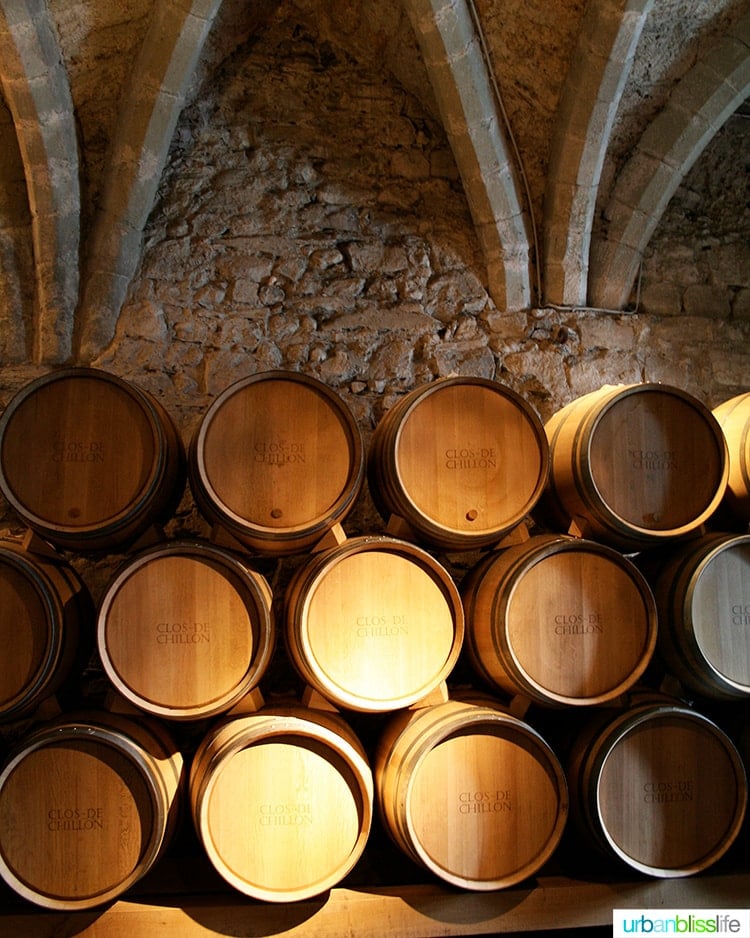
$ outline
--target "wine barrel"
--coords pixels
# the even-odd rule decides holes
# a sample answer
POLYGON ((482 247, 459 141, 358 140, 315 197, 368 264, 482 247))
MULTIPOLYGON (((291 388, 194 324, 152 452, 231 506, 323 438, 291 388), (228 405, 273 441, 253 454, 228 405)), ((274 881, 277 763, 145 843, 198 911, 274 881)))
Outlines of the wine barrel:
POLYGON ((175 830, 183 768, 182 758, 168 733, 158 723, 137 721, 104 712, 70 716, 36 729, 17 747, 0 774, 0 875, 19 896, 47 909, 78 910, 100 906, 123 894, 152 868, 168 845, 175 830))
POLYGON ((13 398, 0 419, 0 489, 24 523, 57 547, 74 550, 113 550, 133 541, 149 527, 166 519, 179 499, 184 482, 185 458, 182 442, 169 415, 152 395, 119 377, 91 368, 63 368, 32 381, 13 398))
POLYGON ((73 567, 60 556, 45 555, 25 549, 20 539, 5 537, 0 540, 0 641, 3 651, 0 661, 0 721, 9 722, 30 714, 45 700, 57 692, 72 672, 82 651, 88 649, 94 611, 90 594, 73 567))
POLYGON ((594 723, 581 733, 569 760, 568 779, 571 790, 571 821, 598 855, 605 855, 651 877, 668 878, 691 875, 706 870, 723 856, 740 834, 747 803, 747 780, 739 753, 729 737, 709 718, 678 703, 643 702, 594 723))
POLYGON ((301 374, 271 370, 242 379, 225 389, 208 409, 192 439, 188 454, 190 483, 198 507, 208 520, 220 527, 248 549, 275 557, 303 551, 316 543, 345 518, 354 505, 364 480, 364 448, 359 428, 341 398, 320 381, 301 374))
POLYGON ((404 854, 449 884, 470 890, 494 890, 517 884, 535 873, 550 857, 560 841, 569 811, 565 775, 554 753, 540 735, 526 723, 494 707, 451 700, 443 704, 394 715, 381 735, 374 761, 377 805, 389 835, 404 854))
POLYGON ((657 637, 656 605, 649 584, 633 562, 613 548, 588 539, 541 533, 520 544, 485 556, 466 575, 461 584, 466 620, 466 650, 476 672, 492 686, 547 706, 581 706, 605 703, 621 695, 639 680, 652 657, 657 637))
POLYGON ((558 530, 578 532, 627 551, 636 551, 692 534, 705 523, 722 501, 728 478, 727 446, 719 422, 700 401, 678 388, 656 383, 605 386, 562 407, 545 425, 551 457, 549 482, 538 511, 558 530))
POLYGON ((455 377, 442 379, 411 391, 390 408, 379 422, 373 435, 368 462, 368 482, 376 506, 386 520, 392 515, 406 522, 416 535, 415 539, 437 548, 465 550, 493 545, 528 515, 544 489, 548 473, 548 444, 540 418, 522 396, 498 383, 482 378, 455 377))
POLYGON ((385 536, 360 536, 314 555, 298 568, 288 585, 285 597, 285 640, 291 661, 305 682, 338 707, 364 712, 382 712, 408 706, 429 695, 446 679, 456 662, 463 642, 464 626, 462 603, 456 587, 448 571, 424 549, 408 542, 385 536))
POLYGON ((659 649, 668 668, 687 687, 697 694, 717 699, 746 700, 750 699, 750 535, 738 535, 715 532, 700 537, 672 550, 668 557, 664 558, 653 585, 659 613, 659 649))
POLYGON ((270 662, 275 640, 271 590, 263 575, 253 570, 242 557, 219 546, 197 540, 177 540, 148 548, 123 564, 110 583, 100 604, 97 628, 97 644, 104 671, 120 694, 141 710, 163 718, 179 720, 201 719, 227 711, 258 685, 270 662))
POLYGON ((750 522, 750 391, 727 400, 712 410, 713 414, 718 421, 724 433, 728 448, 729 470, 725 501, 731 512, 744 523, 750 522))
POLYGON ((214 867, 232 887, 247 895, 270 902, 291 902, 315 896, 336 885, 353 867, 363 852, 371 828, 374 796, 371 770, 360 742, 344 720, 335 714, 295 707, 265 709, 249 716, 225 721, 204 738, 196 751, 190 775, 190 802, 194 824, 200 840, 214 867))

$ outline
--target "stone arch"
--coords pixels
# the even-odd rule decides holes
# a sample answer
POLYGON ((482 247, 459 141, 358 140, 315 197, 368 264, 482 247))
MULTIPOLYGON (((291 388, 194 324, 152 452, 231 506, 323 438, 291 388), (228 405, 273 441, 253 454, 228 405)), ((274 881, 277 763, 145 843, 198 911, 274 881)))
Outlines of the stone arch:
POLYGON ((487 266, 488 290, 499 309, 516 310, 527 308, 531 303, 529 235, 520 196, 516 167, 503 134, 503 124, 487 64, 469 5, 465 0, 404 0, 419 42, 441 115, 463 183, 464 189, 487 266))
POLYGON ((619 176, 605 212, 605 235, 592 246, 588 301, 595 306, 622 309, 628 302, 644 251, 671 198, 706 146, 725 122, 750 93, 750 15, 746 15, 702 56, 677 85, 666 106, 649 125, 619 176))
POLYGON ((113 337, 117 319, 139 259, 144 226, 153 205, 175 127, 211 27, 221 5, 221 0, 160 0, 155 4, 153 17, 133 68, 132 77, 115 133, 102 194, 102 204, 95 220, 85 266, 79 317, 78 355, 84 360, 94 359, 113 337))
POLYGON ((586 301, 590 248, 596 201, 603 163, 622 92, 631 69, 642 28, 653 4, 653 0, 604 0, 588 5, 583 21, 559 106, 551 150, 545 204, 544 237, 544 289, 546 302, 583 306, 586 301))
POLYGON ((4 27, 0 32, 0 57, 4 64, 0 78, 13 121, 24 168, 30 211, 35 274, 35 306, 32 325, 31 356, 35 362, 60 362, 69 358, 79 281, 80 202, 78 149, 73 107, 68 80, 45 0, 0 0, 0 13, 4 27))

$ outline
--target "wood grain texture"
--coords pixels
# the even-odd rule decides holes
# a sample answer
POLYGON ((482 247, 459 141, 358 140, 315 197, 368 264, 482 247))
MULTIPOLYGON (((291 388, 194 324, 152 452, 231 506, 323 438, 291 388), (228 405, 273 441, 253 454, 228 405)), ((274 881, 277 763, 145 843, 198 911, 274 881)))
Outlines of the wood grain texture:
POLYGON ((256 551, 277 556, 298 552, 315 544, 348 515, 364 482, 364 449, 359 428, 342 399, 323 383, 304 375, 273 370, 239 380, 223 391, 208 409, 189 447, 189 474, 196 501, 208 519, 222 527, 243 544, 256 551))
POLYGON ((727 486, 728 464, 726 443, 716 418, 700 401, 682 390, 665 385, 645 383, 637 385, 605 386, 581 397, 559 410, 544 426, 550 443, 551 464, 548 490, 544 494, 544 508, 566 532, 573 523, 590 536, 626 550, 637 550, 689 534, 701 526, 720 505, 727 486))
POLYGON ((168 719, 194 720, 212 716, 228 710, 258 685, 269 665, 275 642, 271 589, 262 574, 252 569, 240 555, 200 540, 166 542, 147 550, 125 563, 108 587, 99 608, 97 641, 100 657, 106 673, 121 695, 143 711, 168 719))
POLYGON ((403 519, 425 544, 451 549, 469 549, 493 544, 525 518, 540 496, 548 476, 548 445, 540 419, 526 401, 510 389, 484 378, 446 378, 416 389, 400 399, 378 423, 372 440, 368 462, 368 477, 376 504, 386 519, 391 515, 403 519))
POLYGON ((567 787, 561 766, 543 739, 525 723, 497 709, 458 701, 451 701, 393 717, 384 732, 375 757, 375 773, 378 804, 390 835, 404 852, 449 884, 475 890, 493 890, 508 887, 529 877, 540 868, 559 843, 567 817, 567 787))
POLYGON ((687 545, 676 547, 664 557, 654 587, 659 613, 659 644, 661 652, 671 671, 688 687, 699 694, 715 699, 746 700, 750 697, 750 536, 714 532, 693 540, 687 545))
POLYGON ((360 743, 346 723, 338 716, 299 707, 265 711, 227 721, 206 736, 195 755, 190 778, 190 799, 194 823, 206 851, 217 871, 236 889, 245 894, 271 902, 291 902, 317 895, 335 885, 351 870, 365 847, 372 820, 373 792, 372 774, 360 743))
POLYGON ((708 718, 680 704, 645 703, 626 709, 581 735, 571 759, 568 774, 575 817, 580 826, 601 849, 642 873, 663 878, 688 876, 709 868, 727 852, 740 832, 747 805, 747 780, 740 756, 730 738, 708 718))
POLYGON ((649 584, 633 563, 616 550, 591 540, 557 535, 535 535, 522 544, 489 554, 471 569, 460 585, 466 614, 466 650, 477 673, 496 688, 550 706, 587 706, 615 699, 635 683, 647 667, 655 647, 657 635, 656 605, 649 584))
POLYGON ((750 522, 750 392, 729 399, 713 409, 713 413, 722 428, 728 447, 729 473, 725 500, 731 511, 739 520, 746 523, 750 522))
POLYGON ((168 515, 184 484, 184 452, 179 434, 167 412, 151 395, 123 379, 93 368, 70 368, 54 371, 30 383, 15 396, 0 419, 0 488, 22 519, 40 535, 60 547, 79 550, 113 549, 133 540, 149 526, 168 515))
POLYGON ((288 586, 285 597, 285 636, 290 658, 303 679, 336 706, 364 712, 382 712, 408 706, 429 695, 450 674, 463 644, 464 626, 463 609, 458 591, 448 571, 425 550, 403 540, 382 536, 362 536, 310 557, 298 570, 288 586))

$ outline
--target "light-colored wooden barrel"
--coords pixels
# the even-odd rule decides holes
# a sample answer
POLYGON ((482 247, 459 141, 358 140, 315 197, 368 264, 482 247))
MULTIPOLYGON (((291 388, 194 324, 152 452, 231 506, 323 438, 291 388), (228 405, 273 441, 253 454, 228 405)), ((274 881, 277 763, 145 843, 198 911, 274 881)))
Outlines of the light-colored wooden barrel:
POLYGON ((728 448, 729 472, 725 500, 732 513, 743 522, 750 522, 750 391, 730 399, 713 409, 713 413, 723 430, 728 448))
POLYGON ((89 647, 93 621, 93 604, 87 589, 73 567, 62 558, 35 553, 25 548, 20 539, 7 537, 0 540, 0 645, 3 650, 0 656, 0 721, 9 722, 29 714, 58 690, 74 669, 79 649, 89 647))
POLYGON ((706 522, 722 501, 728 478, 727 444, 717 420, 701 402, 683 390, 663 384, 647 383, 632 385, 605 386, 564 406, 545 425, 550 447, 550 480, 539 507, 559 530, 577 532, 625 550, 639 550, 692 534, 706 522))
POLYGON ((214 867, 235 889, 254 898, 274 902, 296 901, 318 895, 339 883, 352 869, 364 850, 371 828, 374 799, 372 773, 361 744, 346 722, 335 714, 296 707, 263 710, 249 716, 226 721, 206 735, 194 757, 190 777, 190 802, 194 824, 203 846, 214 867))
POLYGON ((594 728, 581 732, 568 767, 573 823, 599 851, 647 875, 665 878, 691 875, 706 870, 724 855, 740 834, 747 803, 747 780, 739 753, 727 734, 706 716, 679 704, 649 703, 634 706, 601 721, 594 721, 594 728))
POLYGON ((448 571, 424 549, 408 542, 385 536, 361 536, 314 555, 299 567, 287 588, 285 599, 285 641, 292 662, 305 682, 338 707, 364 712, 382 712, 408 706, 428 696, 445 680, 455 664, 463 643, 464 621, 460 595, 448 571))
POLYGON ((138 708, 162 718, 184 720, 205 718, 228 710, 258 685, 270 662, 275 640, 271 590, 264 576, 251 568, 241 556, 218 546, 198 540, 179 540, 148 548, 126 562, 112 579, 99 606, 97 641, 102 667, 119 693, 138 708))
POLYGON ((711 532, 672 550, 663 562, 654 583, 654 591, 659 612, 659 649, 670 671, 695 693, 717 699, 750 700, 750 536, 711 532))
POLYGON ((92 713, 66 717, 31 732, 8 760, 0 776, 0 875, 19 896, 47 909, 76 910, 96 907, 120 896, 150 870, 168 844, 175 829, 184 763, 171 738, 158 723, 136 721, 106 713, 92 713))
POLYGON ((530 405, 517 393, 499 383, 480 378, 458 377, 442 379, 414 390, 397 402, 379 422, 373 436, 368 463, 368 481, 376 506, 385 518, 392 516, 406 522, 420 540, 431 546, 459 550, 490 546, 525 519, 541 495, 548 476, 548 446, 542 422, 530 405))
POLYGON ((182 441, 168 413, 152 395, 120 377, 92 368, 66 368, 50 373, 30 383, 13 398, 0 419, 0 489, 23 521, 48 541, 62 548, 87 551, 118 548, 136 539, 145 529, 166 519, 179 499, 185 480, 185 456, 182 441))
POLYGON ((300 552, 320 541, 333 527, 343 521, 353 506, 364 482, 365 457, 361 434, 353 416, 340 397, 319 380, 293 372, 269 371, 241 379, 225 389, 209 407, 192 439, 188 457, 190 481, 197 504, 206 517, 252 551, 277 556, 300 552))
POLYGON ((496 708, 451 700, 445 703, 395 715, 385 727, 377 749, 374 764, 378 810, 391 837, 407 856, 453 886, 474 890, 494 890, 513 885, 533 875, 552 854, 561 839, 568 813, 567 787, 563 771, 551 748, 530 725, 496 708))
POLYGON ((461 585, 466 619, 466 649, 472 665, 485 681, 511 695, 521 696, 546 706, 584 706, 612 701, 637 682, 651 659, 657 639, 657 617, 654 597, 646 578, 629 559, 615 549, 591 540, 560 535, 542 534, 531 537, 524 543, 488 554, 467 573, 461 585))

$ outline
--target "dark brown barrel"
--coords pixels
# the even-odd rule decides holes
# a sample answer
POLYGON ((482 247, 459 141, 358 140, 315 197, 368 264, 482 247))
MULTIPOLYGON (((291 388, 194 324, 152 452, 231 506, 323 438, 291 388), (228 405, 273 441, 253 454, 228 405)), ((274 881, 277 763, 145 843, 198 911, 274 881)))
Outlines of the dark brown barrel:
POLYGON ((727 734, 705 716, 679 704, 645 703, 625 710, 582 731, 570 760, 568 779, 571 789, 571 813, 574 824, 598 851, 650 876, 667 878, 685 876, 706 870, 724 855, 740 834, 747 803, 747 780, 739 753, 727 734))
POLYGON ((134 540, 150 526, 166 519, 180 496, 184 481, 185 457, 182 443, 170 416, 152 395, 119 377, 91 368, 65 368, 32 381, 12 399, 0 420, 0 489, 23 521, 44 538, 63 549, 86 550, 114 549, 134 540))
POLYGON ((447 678, 457 660, 463 642, 464 626, 463 609, 457 589, 448 571, 426 551, 414 544, 384 536, 361 536, 312 556, 296 571, 285 594, 285 633, 290 659, 306 683, 340 708, 366 712, 381 712, 406 707, 428 696, 447 678))
POLYGON ((750 535, 711 533, 674 548, 663 561, 654 586, 659 613, 659 643, 660 651, 671 672, 693 692, 716 699, 745 700, 750 699, 750 535))
POLYGON ((540 418, 523 398, 511 389, 487 379, 464 377, 446 378, 413 390, 394 405, 379 422, 373 436, 368 463, 368 480, 375 503, 383 516, 401 518, 426 545, 455 550, 470 549, 493 545, 526 517, 542 494, 548 475, 548 445, 540 418))
POLYGON ((656 605, 649 584, 632 562, 613 548, 588 539, 546 534, 532 537, 524 543, 487 555, 468 572, 461 584, 466 620, 466 650, 475 670, 485 681, 511 695, 518 695, 547 706, 593 705, 613 700, 632 686, 644 672, 654 651, 657 635, 656 605))
POLYGON ((335 886, 354 866, 365 848, 371 827, 374 795, 371 769, 358 738, 339 715, 296 707, 263 710, 249 716, 226 721, 206 735, 195 754, 190 775, 190 801, 194 824, 202 845, 215 868, 233 888, 254 898, 274 902, 291 902, 315 896, 335 886))
POLYGON ((451 885, 473 890, 494 890, 513 885, 534 874, 554 852, 562 836, 568 813, 567 783, 558 760, 543 738, 526 723, 496 708, 453 701, 393 716, 381 736, 375 759, 376 796, 380 814, 393 841, 408 856, 451 885))
POLYGON ((639 550, 692 534, 706 522, 722 501, 728 478, 727 446, 719 422, 703 404, 687 392, 663 384, 647 383, 632 385, 605 386, 572 402, 554 415, 544 426, 549 439, 551 460, 549 485, 539 506, 560 531, 575 531, 625 550, 639 550))
POLYGON ((315 544, 346 517, 356 500, 364 480, 364 448, 358 425, 340 397, 319 380, 293 372, 269 371, 241 379, 223 391, 208 409, 192 440, 189 452, 189 473, 193 494, 202 513, 248 548, 257 552, 277 556, 303 551, 315 544))
POLYGON ((117 898, 146 874, 165 850, 175 830, 183 768, 182 758, 168 733, 155 722, 145 722, 103 713, 69 716, 33 731, 9 757, 0 776, 0 875, 19 896, 47 909, 74 910, 93 908, 117 898))
POLYGON ((0 659, 0 721, 7 722, 28 715, 60 688, 75 666, 79 650, 89 646, 93 615, 93 604, 88 591, 74 569, 63 558, 39 554, 25 549, 20 540, 8 537, 0 540, 0 643, 3 650, 0 659))
POLYGON ((122 696, 144 711, 163 718, 184 720, 205 718, 228 710, 258 685, 270 662, 275 640, 271 590, 263 575, 252 569, 240 555, 200 540, 180 540, 157 545, 126 561, 110 583, 100 604, 97 633, 98 650, 105 672, 122 696))
POLYGON ((723 431, 728 445, 729 473, 725 500, 732 513, 743 522, 750 522, 750 391, 732 398, 712 410, 723 431))

